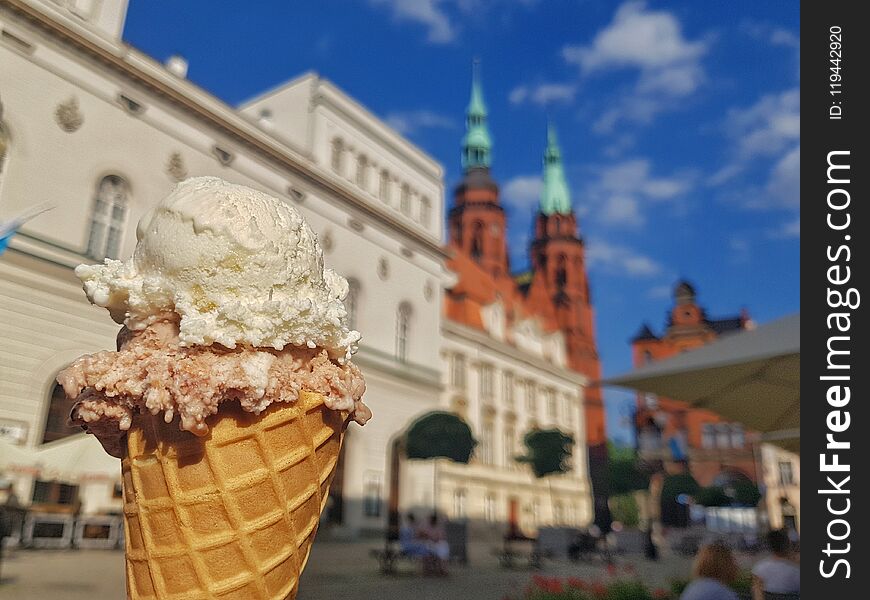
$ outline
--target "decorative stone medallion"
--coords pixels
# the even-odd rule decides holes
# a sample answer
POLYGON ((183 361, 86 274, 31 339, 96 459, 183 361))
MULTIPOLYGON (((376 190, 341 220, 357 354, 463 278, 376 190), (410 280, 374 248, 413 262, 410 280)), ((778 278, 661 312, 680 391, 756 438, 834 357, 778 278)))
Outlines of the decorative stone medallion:
POLYGON ((321 246, 326 253, 330 253, 334 247, 334 241, 331 230, 324 231, 324 233, 320 241, 321 246))
POLYGON ((167 163, 166 171, 172 179, 178 182, 186 178, 188 174, 182 155, 178 152, 173 152, 170 156, 167 163))
POLYGON ((62 130, 68 133, 74 132, 80 128, 83 123, 84 118, 80 110, 77 98, 73 96, 66 101, 58 105, 55 111, 55 117, 56 121, 62 130))
POLYGON ((378 263, 378 270, 377 268, 378 276, 383 280, 388 279, 389 275, 389 263, 387 257, 380 257, 378 263))
POLYGON ((431 280, 427 280, 424 286, 423 291, 423 296, 426 301, 431 301, 434 295, 434 288, 433 284, 431 280))

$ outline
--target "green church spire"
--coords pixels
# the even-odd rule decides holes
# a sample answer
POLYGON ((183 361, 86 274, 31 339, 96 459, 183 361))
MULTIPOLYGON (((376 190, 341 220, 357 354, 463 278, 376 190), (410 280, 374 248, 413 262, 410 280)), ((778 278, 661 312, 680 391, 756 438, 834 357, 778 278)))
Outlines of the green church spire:
POLYGON ((479 74, 479 62, 475 60, 474 67, 470 101, 466 113, 466 127, 467 131, 462 141, 462 165, 465 171, 475 168, 488 168, 491 163, 491 157, 492 141, 486 124, 487 110, 483 98, 483 94, 479 74))
POLYGON ((564 174, 560 150, 555 129, 551 122, 548 126, 548 144, 544 154, 543 188, 540 203, 540 212, 546 215, 558 214, 570 214, 572 210, 570 195, 564 174))

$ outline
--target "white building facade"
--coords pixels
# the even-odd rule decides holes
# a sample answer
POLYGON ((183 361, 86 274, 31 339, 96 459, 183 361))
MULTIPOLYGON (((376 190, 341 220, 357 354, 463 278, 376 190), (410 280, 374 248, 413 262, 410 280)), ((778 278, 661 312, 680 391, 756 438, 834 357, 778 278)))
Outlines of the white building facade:
MULTIPOLYGON (((0 440, 27 452, 39 452, 66 444, 73 453, 97 442, 81 433, 61 438, 61 396, 53 383, 57 372, 79 355, 113 347, 117 328, 104 310, 89 305, 72 270, 79 263, 129 256, 135 245, 135 226, 142 215, 187 176, 213 175, 262 190, 295 206, 319 236, 327 264, 349 279, 351 291, 346 303, 354 326, 364 334, 357 360, 367 379, 366 401, 376 415, 364 429, 349 429, 330 518, 353 532, 383 529, 386 522, 387 447, 416 417, 438 406, 443 398, 440 366, 442 289, 448 280, 442 246, 443 176, 441 166, 332 84, 308 73, 235 109, 185 79, 186 63, 176 57, 164 65, 120 41, 126 2, 23 0, 3 0, 0 13, 0 220, 11 218, 42 202, 55 207, 24 225, 0 259, 0 440)), ((16 495, 24 502, 65 503, 72 495, 86 513, 119 510, 118 473, 104 472, 98 488, 85 483, 99 474, 59 474, 37 468, 13 475, 16 495)))
POLYGON ((442 407, 462 416, 469 424, 478 444, 469 465, 438 461, 439 507, 454 519, 468 519, 481 529, 503 534, 505 523, 531 535, 541 526, 587 526, 593 515, 586 451, 582 390, 587 383, 585 376, 567 368, 559 352, 546 352, 548 346, 559 347, 559 333, 543 334, 532 319, 523 321, 504 336, 504 322, 488 319, 486 332, 448 320, 443 323, 444 347, 442 358, 448 382, 442 397, 442 407), (523 441, 525 434, 536 429, 558 429, 574 439, 568 472, 535 479, 529 465, 518 462, 516 458, 527 453, 523 441))

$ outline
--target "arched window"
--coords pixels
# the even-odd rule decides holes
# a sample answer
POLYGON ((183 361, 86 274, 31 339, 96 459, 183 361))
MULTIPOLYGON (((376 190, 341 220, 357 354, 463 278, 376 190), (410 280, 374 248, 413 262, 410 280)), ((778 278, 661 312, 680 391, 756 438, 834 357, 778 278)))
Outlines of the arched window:
POLYGON ((430 222, 431 216, 431 202, 429 198, 425 196, 421 197, 420 212, 420 223, 424 226, 428 226, 430 222))
POLYGON ((49 403, 43 434, 42 443, 50 442, 83 432, 79 426, 69 426, 68 423, 70 412, 74 403, 67 398, 62 387, 55 382, 50 390, 49 403))
POLYGON ((91 223, 87 249, 87 255, 92 258, 98 260, 105 258, 117 258, 119 254, 127 212, 129 188, 125 180, 117 175, 108 175, 101 180, 97 187, 91 219, 91 223))
POLYGON ((567 258, 565 254, 560 254, 557 260, 556 273, 555 277, 557 289, 563 289, 567 283, 567 258))
POLYGON ((368 168, 369 166, 367 156, 360 154, 357 160, 356 183, 359 187, 364 188, 366 187, 368 180, 368 168))
POLYGON ((400 210, 405 216, 410 215, 411 211, 411 195, 410 188, 408 184, 403 184, 401 188, 400 205, 400 210))
POLYGON ((342 172, 344 147, 343 141, 339 138, 335 138, 332 143, 331 165, 333 170, 339 173, 342 172))
POLYGON ((356 329, 358 316, 360 291, 360 284, 358 280, 354 279, 348 279, 348 293, 345 299, 345 307, 347 312, 348 326, 352 329, 356 329))
POLYGON ((380 174, 379 192, 379 196, 381 200, 385 203, 390 203, 390 175, 387 170, 382 170, 380 174))
POLYGON ((408 359, 408 353, 410 341, 410 321, 412 312, 410 304, 406 302, 402 302, 397 311, 396 338, 396 357, 399 361, 406 362, 408 359))
POLYGON ((483 253, 483 230, 484 228, 482 222, 476 221, 473 226, 472 232, 471 249, 471 257, 478 262, 483 253))

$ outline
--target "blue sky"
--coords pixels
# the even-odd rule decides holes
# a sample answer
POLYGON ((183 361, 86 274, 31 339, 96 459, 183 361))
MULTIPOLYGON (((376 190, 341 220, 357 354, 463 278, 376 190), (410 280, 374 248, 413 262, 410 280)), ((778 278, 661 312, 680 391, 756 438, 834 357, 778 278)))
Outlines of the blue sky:
MULTIPOLYGON (((661 332, 674 283, 683 276, 697 286, 700 302, 712 317, 733 315, 745 306, 758 323, 799 311, 799 6, 797 2, 597 2, 574 0, 305 0, 215 4, 207 1, 131 0, 124 38, 161 61, 176 52, 190 60, 189 79, 233 105, 308 70, 318 71, 402 132, 445 165, 448 199, 460 174, 459 149, 473 57, 479 57, 494 144, 493 175, 502 185, 502 201, 508 209, 512 267, 518 271, 527 265, 527 244, 540 184, 539 178, 547 118, 557 125, 574 203, 584 237, 597 316, 598 342, 606 376, 631 368, 629 340, 644 320, 661 332)), ((625 407, 632 395, 610 390, 607 394, 611 435, 626 440, 625 407)))

